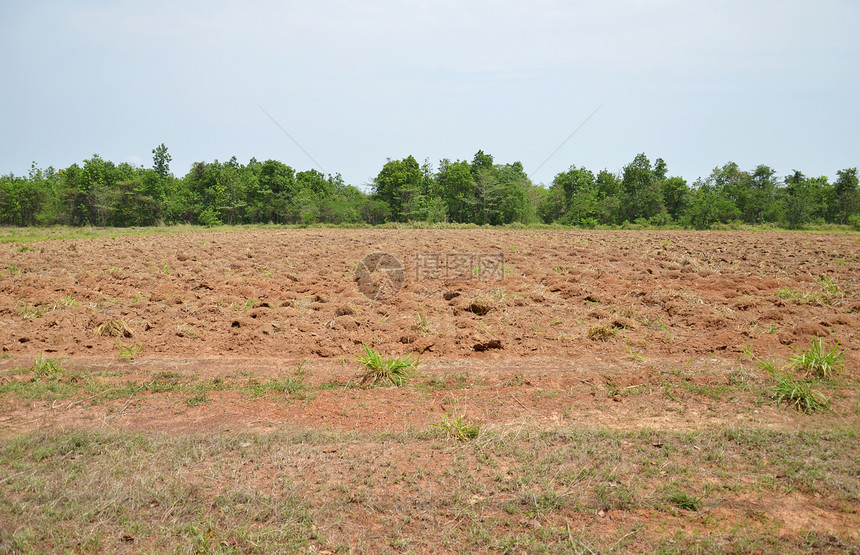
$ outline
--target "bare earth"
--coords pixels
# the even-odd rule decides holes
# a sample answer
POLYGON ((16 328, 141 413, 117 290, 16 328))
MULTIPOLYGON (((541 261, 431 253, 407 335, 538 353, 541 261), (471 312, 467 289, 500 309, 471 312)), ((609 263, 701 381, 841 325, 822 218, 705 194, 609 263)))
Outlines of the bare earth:
MULTIPOLYGON (((11 440, 25 434, 92 430, 160 435, 335 434, 291 451, 292 464, 278 470, 298 481, 301 496, 311 500, 320 534, 301 548, 310 552, 399 550, 390 532, 376 523, 430 501, 432 486, 461 455, 469 466, 492 448, 505 467, 498 443, 521 434, 555 433, 542 449, 545 456, 569 433, 631 432, 621 436, 650 450, 673 449, 689 463, 709 448, 694 438, 684 456, 684 434, 762 431, 779 434, 857 430, 860 423, 860 239, 857 235, 703 232, 478 230, 282 230, 268 229, 35 242, 0 246, 0 385, 33 380, 33 360, 49 358, 101 385, 66 396, 0 395, 0 437, 11 440), (767 394, 772 379, 755 360, 773 361, 779 366, 818 336, 844 352, 844 368, 837 380, 817 386, 831 401, 831 411, 808 414, 776 405, 767 394), (421 360, 406 387, 357 388, 362 343, 388 355, 412 354, 421 360), (362 490, 345 479, 353 459, 387 461, 405 475, 422 469, 430 475, 412 491, 387 480, 362 490), (396 291, 398 272, 379 270, 364 278, 382 286, 382 300, 368 299, 354 279, 363 256, 376 252, 391 253, 403 266, 404 285, 396 291), (482 427, 473 445, 432 435, 445 414, 482 427), (349 499, 339 518, 322 499, 337 494, 349 499), (299 389, 254 390, 264 384, 291 379, 299 389), (126 333, 98 335, 99 327, 111 322, 127 325, 126 333), (121 396, 111 394, 130 383, 150 385, 121 396), (139 349, 132 360, 118 360, 120 348, 139 349)), ((859 476, 855 470, 841 492, 804 487, 720 491, 699 512, 584 502, 542 513, 510 516, 511 526, 536 538, 551 527, 611 540, 601 550, 639 551, 673 535, 729 533, 737 524, 796 538, 810 531, 830 539, 818 550, 860 550, 859 476)), ((445 528, 458 525, 457 515, 435 508, 433 519, 402 524, 398 534, 411 533, 405 552, 503 551, 491 543, 446 543, 445 528)), ((508 499, 490 498, 478 488, 465 502, 505 521, 508 499)), ((708 481, 691 479, 695 490, 708 481)))

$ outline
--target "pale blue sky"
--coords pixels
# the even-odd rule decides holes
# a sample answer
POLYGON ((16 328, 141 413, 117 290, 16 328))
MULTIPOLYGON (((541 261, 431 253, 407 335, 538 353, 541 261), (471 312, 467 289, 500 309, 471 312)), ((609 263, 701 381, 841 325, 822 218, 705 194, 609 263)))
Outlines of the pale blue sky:
POLYGON ((111 161, 151 165, 151 149, 164 141, 173 157, 172 172, 181 177, 195 161, 276 158, 300 170, 315 166, 257 106, 263 107, 328 171, 355 185, 368 184, 389 158, 469 159, 480 148, 502 162, 521 161, 530 174, 599 105, 601 110, 536 174, 533 181, 547 183, 572 164, 618 171, 639 152, 666 159, 671 174, 693 180, 732 160, 746 170, 764 162, 784 176, 796 168, 809 175, 835 176, 836 170, 860 165, 860 3, 855 0, 781 1, 570 0, 405 2, 401 0, 249 2, 31 1, 1 0, 0 11, 0 174, 26 174, 32 160, 43 166, 65 167, 97 153, 111 161))

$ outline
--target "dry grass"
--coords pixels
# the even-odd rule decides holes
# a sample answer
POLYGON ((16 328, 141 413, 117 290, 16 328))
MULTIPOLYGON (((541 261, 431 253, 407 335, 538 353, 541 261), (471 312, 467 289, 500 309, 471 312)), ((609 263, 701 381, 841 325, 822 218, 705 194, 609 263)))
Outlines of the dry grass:
POLYGON ((858 547, 856 529, 832 527, 834 522, 857 522, 851 509, 860 503, 856 466, 860 451, 855 429, 814 432, 781 432, 736 429, 660 434, 660 447, 655 447, 652 432, 571 429, 552 432, 522 429, 511 432, 487 431, 468 443, 447 441, 432 431, 370 434, 303 431, 284 434, 146 434, 119 432, 30 433, 0 442, 0 482, 4 493, 0 508, 0 552, 209 552, 298 553, 469 552, 530 553, 719 552, 798 553, 827 550, 850 553, 858 547), (798 529, 783 525, 785 517, 804 518, 807 506, 832 507, 826 522, 798 529), (800 500, 796 514, 786 516, 785 491, 800 500))
POLYGON ((95 335, 101 337, 121 337, 130 338, 134 335, 132 331, 125 321, 121 320, 108 320, 97 327, 95 331, 95 335))
POLYGON ((615 327, 611 326, 590 326, 587 333, 587 337, 592 340, 607 341, 616 335, 617 331, 615 327))

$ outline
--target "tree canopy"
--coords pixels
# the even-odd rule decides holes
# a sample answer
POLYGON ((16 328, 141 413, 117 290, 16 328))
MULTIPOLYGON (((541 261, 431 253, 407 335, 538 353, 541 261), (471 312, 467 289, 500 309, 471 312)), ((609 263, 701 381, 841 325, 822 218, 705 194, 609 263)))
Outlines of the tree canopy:
POLYGON ((550 223, 586 227, 634 224, 708 229, 714 225, 738 222, 754 225, 768 224, 795 229, 812 224, 851 224, 860 229, 860 189, 856 167, 839 170, 833 184, 825 176, 811 177, 797 170, 781 178, 766 164, 745 171, 731 161, 690 185, 684 178, 670 175, 668 164, 661 157, 652 161, 642 152, 617 173, 574 166, 556 175, 549 187, 533 184, 520 162, 500 163, 491 155, 479 149, 470 161, 442 159, 436 168, 429 160, 419 163, 414 156, 386 161, 366 192, 344 182, 340 175, 323 174, 313 169, 301 171, 277 160, 238 162, 235 157, 225 162, 196 162, 181 178, 170 172, 171 156, 163 143, 152 150, 153 159, 151 168, 103 160, 98 154, 61 170, 32 166, 27 176, 0 176, 0 226, 64 225, 135 226, 180 223, 208 225, 259 223, 296 224, 379 224, 387 222, 448 222, 487 225, 550 223))

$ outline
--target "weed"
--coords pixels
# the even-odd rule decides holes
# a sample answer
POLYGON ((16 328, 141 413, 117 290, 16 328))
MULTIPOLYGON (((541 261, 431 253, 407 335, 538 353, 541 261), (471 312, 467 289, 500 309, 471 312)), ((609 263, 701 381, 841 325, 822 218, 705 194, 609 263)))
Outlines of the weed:
POLYGON ((702 500, 704 496, 699 497, 695 497, 680 489, 672 489, 666 496, 667 501, 668 501, 680 508, 685 510, 696 511, 700 509, 702 500))
POLYGON ((186 400, 186 406, 193 407, 201 405, 209 402, 209 398, 205 392, 201 392, 193 396, 186 400))
POLYGON ((417 313, 418 317, 418 321, 410 327, 413 330, 422 333, 430 333, 430 327, 428 319, 419 311, 417 313))
POLYGON ((58 305, 67 308, 71 308, 79 306, 80 302, 70 295, 66 295, 60 299, 55 303, 58 305))
POLYGON ((637 351, 628 343, 625 346, 625 350, 632 359, 638 361, 643 361, 644 357, 641 353, 637 351))
POLYGON ((35 359, 33 364, 29 370, 35 374, 31 381, 37 381, 42 378, 46 378, 50 380, 56 380, 63 372, 60 361, 40 355, 35 359))
POLYGON ((775 374, 778 369, 775 361, 767 361, 763 359, 757 359, 756 362, 760 369, 771 374, 775 374))
POLYGON ((40 309, 25 302, 24 306, 16 309, 17 314, 23 319, 26 320, 43 317, 43 313, 40 309))
POLYGON ((98 326, 95 331, 95 335, 101 337, 124 337, 128 338, 133 337, 133 332, 123 320, 109 320, 98 326))
POLYGON ((7 267, 11 275, 21 275, 21 270, 14 264, 12 264, 7 267))
POLYGON ((828 351, 822 338, 817 338, 812 340, 811 347, 806 351, 795 349, 795 355, 789 358, 790 362, 800 369, 804 370, 807 376, 816 378, 829 379, 843 369, 843 359, 844 351, 838 351, 839 343, 828 351))
POLYGON ((135 359, 137 355, 141 352, 143 348, 143 344, 137 344, 130 347, 125 347, 115 340, 115 343, 119 349, 118 360, 123 361, 130 361, 135 359))
POLYGON ((822 393, 812 388, 809 382, 798 380, 788 373, 782 374, 772 374, 777 381, 777 385, 771 388, 776 403, 780 404, 784 401, 790 406, 800 411, 809 413, 818 410, 827 410, 829 406, 829 401, 822 393))
POLYGON ((432 425, 445 432, 449 436, 459 441, 467 442, 477 438, 480 432, 480 427, 476 425, 469 425, 464 422, 465 415, 461 415, 455 419, 451 418, 446 414, 442 419, 440 423, 432 425))
POLYGON ((260 382, 252 378, 248 383, 250 393, 251 397, 260 397, 270 392, 276 392, 288 395, 294 394, 302 390, 306 387, 303 377, 288 377, 284 378, 271 378, 265 382, 260 382))
POLYGON ((830 277, 825 274, 817 277, 817 282, 819 287, 819 291, 802 291, 786 287, 779 289, 775 295, 785 300, 790 300, 800 304, 805 304, 810 303, 818 305, 829 305, 845 296, 844 293, 837 283, 830 277))
POLYGON ((412 371, 418 364, 418 359, 409 355, 397 357, 386 357, 372 349, 362 342, 365 354, 357 357, 357 361, 365 366, 365 370, 361 377, 360 385, 374 386, 381 382, 390 381, 393 385, 400 387, 406 383, 412 371))

